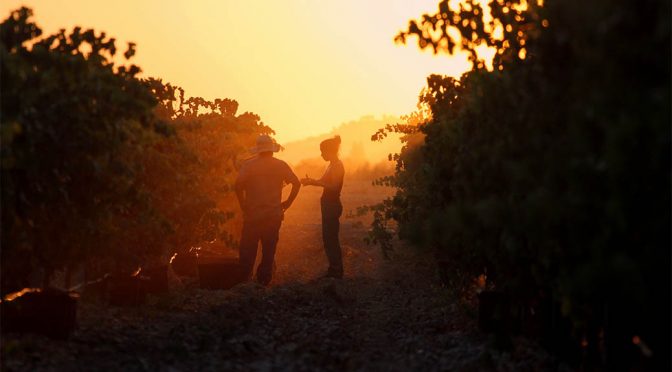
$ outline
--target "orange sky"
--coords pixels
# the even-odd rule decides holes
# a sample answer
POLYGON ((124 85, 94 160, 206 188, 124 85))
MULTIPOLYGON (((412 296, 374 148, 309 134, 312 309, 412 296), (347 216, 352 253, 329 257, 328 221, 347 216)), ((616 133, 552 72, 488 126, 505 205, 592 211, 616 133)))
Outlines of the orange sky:
POLYGON ((47 0, 4 0, 0 4, 3 19, 14 9, 22 5, 34 8, 36 22, 48 33, 77 25, 102 31, 117 38, 123 52, 126 40, 136 42, 138 46, 134 62, 142 68, 144 76, 153 76, 183 87, 188 94, 209 98, 233 98, 239 102, 241 111, 253 111, 276 131, 278 140, 284 142, 327 132, 341 123, 369 114, 407 114, 415 108, 419 91, 430 72, 458 76, 470 67, 465 57, 434 56, 429 52, 418 51, 414 38, 409 46, 394 45, 393 38, 411 19, 435 10, 439 0, 350 0, 328 1, 292 0, 196 0, 188 1, 166 0, 67 1, 47 0))

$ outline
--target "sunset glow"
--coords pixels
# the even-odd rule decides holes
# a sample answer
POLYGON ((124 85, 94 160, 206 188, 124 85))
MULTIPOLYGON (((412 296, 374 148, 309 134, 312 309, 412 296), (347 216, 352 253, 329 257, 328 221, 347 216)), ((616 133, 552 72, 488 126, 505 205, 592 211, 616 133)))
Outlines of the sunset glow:
POLYGON ((0 5, 0 203, 0 371, 153 370, 333 371, 592 370, 672 371, 670 330, 671 194, 672 113, 670 5, 656 0, 595 1, 565 0, 87 0, 4 0, 0 5))
POLYGON ((406 46, 394 44, 393 37, 406 26, 410 16, 435 11, 436 1, 422 0, 312 2, 303 0, 278 1, 164 1, 152 0, 139 2, 124 0, 109 2, 75 0, 71 1, 3 1, 0 8, 5 17, 12 10, 24 5, 34 9, 35 18, 47 34, 77 26, 103 31, 116 38, 121 50, 129 40, 138 44, 134 62, 142 68, 144 76, 160 77, 184 88, 188 94, 210 99, 224 97, 238 100, 241 111, 253 111, 275 130, 279 141, 284 142, 327 132, 342 123, 369 114, 407 114, 415 108, 418 94, 428 74, 437 73, 458 76, 470 67, 464 54, 457 57, 435 56, 430 52, 420 52, 413 42, 406 46))

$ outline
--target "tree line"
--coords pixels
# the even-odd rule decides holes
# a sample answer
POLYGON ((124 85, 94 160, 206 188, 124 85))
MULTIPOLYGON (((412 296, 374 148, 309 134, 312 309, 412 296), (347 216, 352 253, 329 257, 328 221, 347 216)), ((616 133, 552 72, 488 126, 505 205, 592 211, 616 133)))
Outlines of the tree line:
POLYGON ((107 273, 129 274, 139 267, 164 262, 173 254, 204 242, 217 240, 230 245, 235 242, 241 219, 234 212, 235 200, 232 190, 236 167, 258 134, 274 132, 253 113, 238 113, 238 103, 231 99, 206 100, 199 97, 187 98, 183 89, 157 79, 137 77, 141 69, 130 62, 136 47, 130 42, 123 53, 118 49, 116 40, 104 33, 78 28, 45 36, 32 18, 32 9, 22 8, 12 12, 0 26, 1 119, 2 245, 2 294, 37 284, 48 286, 55 274, 65 275, 68 286, 71 273, 84 271, 89 279, 107 273))
POLYGON ((371 238, 390 250, 391 226, 401 238, 434 250, 445 280, 453 288, 467 288, 474 278, 485 273, 489 287, 504 293, 527 312, 544 302, 551 305, 560 320, 572 324, 565 331, 552 333, 554 338, 569 337, 577 347, 573 355, 599 355, 611 367, 624 369, 633 354, 657 357, 658 366, 669 365, 670 289, 670 3, 658 1, 540 1, 496 0, 489 3, 491 19, 478 1, 462 1, 456 9, 443 0, 435 13, 424 15, 398 34, 396 40, 405 43, 416 37, 419 47, 438 53, 452 53, 459 49, 468 51, 474 67, 458 79, 433 75, 420 96, 419 109, 404 122, 381 129, 372 139, 379 140, 392 132, 404 134, 404 146, 396 156, 396 175, 378 181, 398 188, 397 194, 374 208, 376 215, 371 238), (491 71, 476 49, 484 44, 496 50, 491 71))

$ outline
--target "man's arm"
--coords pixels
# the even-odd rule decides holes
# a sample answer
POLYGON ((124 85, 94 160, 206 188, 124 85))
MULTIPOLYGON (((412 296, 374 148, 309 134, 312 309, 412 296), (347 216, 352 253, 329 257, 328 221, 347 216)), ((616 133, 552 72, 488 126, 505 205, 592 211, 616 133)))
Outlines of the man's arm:
POLYGON ((297 196, 300 188, 301 187, 301 183, 298 178, 294 173, 289 166, 285 164, 286 170, 285 181, 291 184, 292 186, 289 197, 285 201, 281 203, 282 209, 285 210, 289 208, 292 204, 297 196))
POLYGON ((287 200, 281 203, 282 209, 285 210, 289 208, 292 204, 296 198, 300 189, 301 185, 300 181, 296 177, 291 183, 292 187, 290 193, 287 200))

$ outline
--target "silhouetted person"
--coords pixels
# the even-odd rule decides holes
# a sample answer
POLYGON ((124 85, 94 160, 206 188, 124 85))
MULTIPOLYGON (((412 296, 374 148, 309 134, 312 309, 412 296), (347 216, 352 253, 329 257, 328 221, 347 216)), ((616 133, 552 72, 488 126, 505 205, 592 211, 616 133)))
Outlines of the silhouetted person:
POLYGON ((256 258, 258 245, 260 239, 262 244, 262 259, 256 273, 256 280, 263 285, 268 285, 272 278, 273 262, 279 235, 279 230, 285 210, 289 208, 295 199, 301 186, 297 177, 285 162, 273 157, 273 153, 279 151, 279 147, 269 135, 260 135, 257 139, 256 146, 249 151, 258 155, 242 165, 235 183, 236 194, 243 213, 243 225, 240 244, 240 262, 250 280, 256 258), (288 199, 281 202, 283 184, 291 184, 292 188, 288 199))
POLYGON ((339 219, 342 213, 342 205, 340 199, 340 194, 342 189, 344 174, 344 167, 342 162, 338 156, 341 140, 338 135, 333 138, 325 140, 320 143, 321 157, 330 163, 323 176, 317 180, 307 177, 301 180, 303 185, 310 185, 323 187, 323 193, 321 199, 322 225, 322 233, 325 252, 329 262, 329 266, 326 277, 343 278, 343 272, 342 253, 339 241, 339 219))

